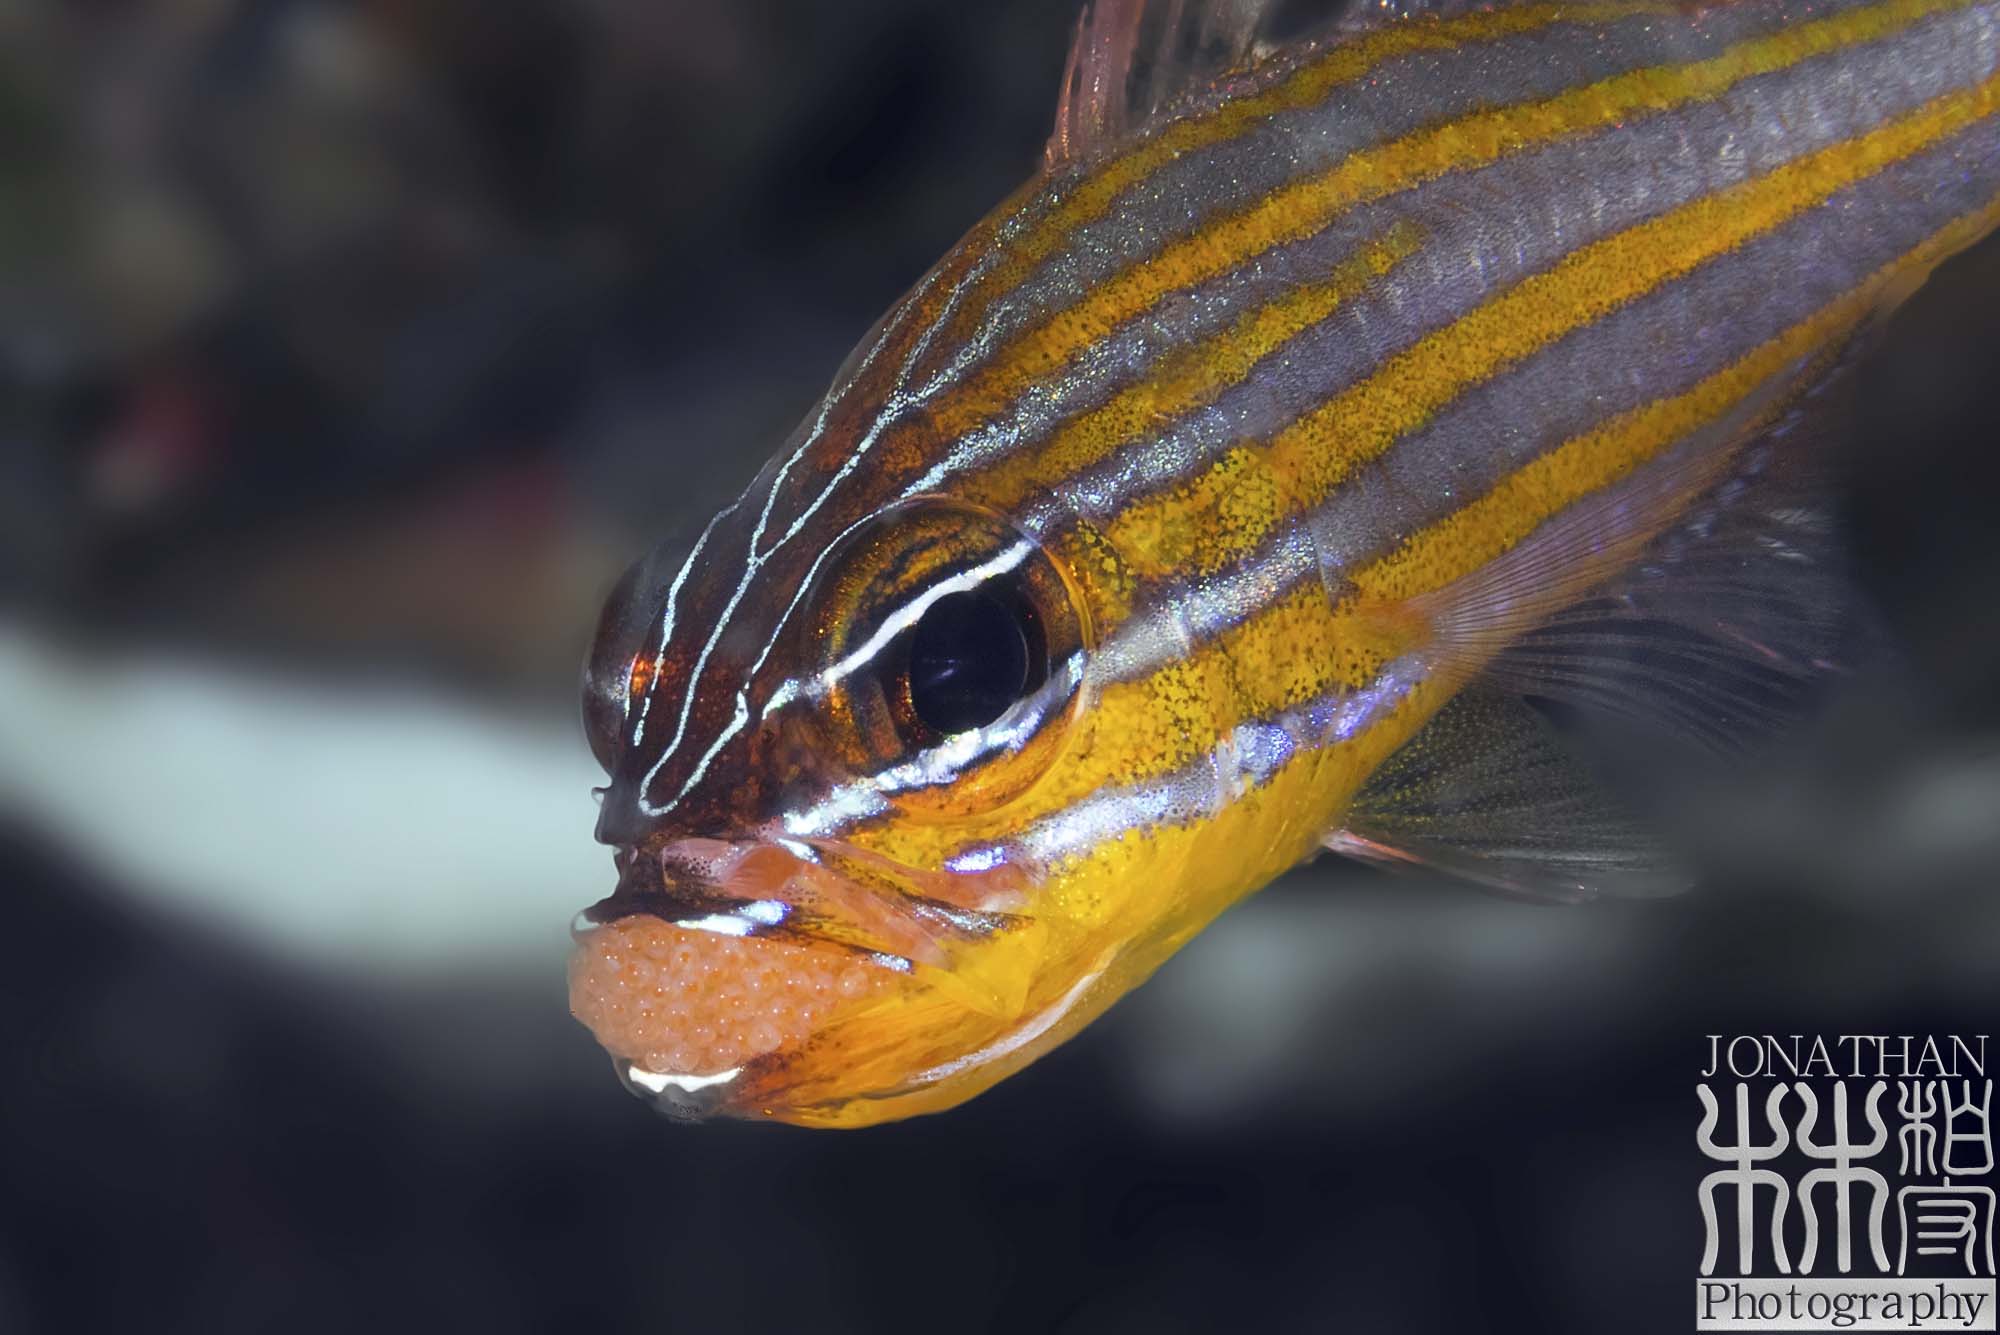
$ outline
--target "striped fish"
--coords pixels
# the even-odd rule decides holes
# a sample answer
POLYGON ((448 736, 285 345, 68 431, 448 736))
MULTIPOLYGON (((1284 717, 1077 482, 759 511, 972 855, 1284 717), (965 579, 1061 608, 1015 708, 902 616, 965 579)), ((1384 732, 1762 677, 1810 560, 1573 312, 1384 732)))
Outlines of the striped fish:
POLYGON ((2000 13, 1995 0, 1742 0, 1701 8, 1636 0, 1373 12, 1291 42, 1270 39, 1272 4, 1099 0, 1081 19, 1045 168, 949 253, 870 333, 794 437, 692 545, 641 560, 610 600, 584 681, 587 730, 608 774, 597 837, 617 849, 618 888, 579 922, 571 1003, 633 1087, 671 1110, 853 1126, 951 1106, 1029 1063, 1136 985, 1224 908, 1324 847, 1552 899, 1669 888, 1672 860, 1564 749, 1525 695, 1605 708, 1722 746, 1781 723, 1841 632, 1841 581, 1809 464, 1821 391, 1884 312, 2000 220, 2000 13))

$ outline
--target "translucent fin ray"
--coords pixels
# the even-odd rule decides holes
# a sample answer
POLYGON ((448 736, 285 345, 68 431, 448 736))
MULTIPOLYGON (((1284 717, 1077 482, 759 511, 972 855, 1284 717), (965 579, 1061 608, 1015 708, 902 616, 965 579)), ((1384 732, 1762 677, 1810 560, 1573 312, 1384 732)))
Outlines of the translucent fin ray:
POLYGON ((1884 639, 1850 579, 1835 511, 1831 424, 1844 418, 1842 400, 1825 388, 1854 355, 1802 367, 1713 427, 1541 525, 1502 556, 1409 606, 1430 630, 1424 653, 1440 680, 1466 688, 1373 777, 1328 845, 1353 857, 1429 866, 1466 880, 1539 899, 1677 890, 1685 881, 1661 846, 1575 759, 1527 697, 1625 721, 1709 752, 1741 753, 1807 716, 1824 679, 1875 653, 1884 639), (1817 387, 1802 395, 1786 391, 1802 382, 1817 387))
POLYGON ((1605 895, 1646 896, 1678 892, 1689 882, 1652 834, 1630 815, 1564 747, 1551 728, 1526 703, 1474 689, 1455 698, 1371 778, 1325 846, 1344 855, 1387 865, 1416 866, 1524 898, 1570 903, 1605 895))
POLYGON ((1530 631, 1496 657, 1484 675, 1488 686, 1621 717, 1717 752, 1741 751, 1787 730, 1810 712, 1823 681, 1878 654, 1885 636, 1852 581, 1826 470, 1814 465, 1827 456, 1810 415, 1795 418, 1742 451, 1730 472, 1695 503, 1688 514, 1652 542, 1629 570, 1530 631))
POLYGON ((1227 75, 1252 63, 1261 36, 1287 6, 1280 0, 1087 0, 1078 20, 1063 77, 1061 98, 1046 155, 1051 166, 1085 155, 1098 145, 1125 137, 1227 75))
POLYGON ((1054 127, 1045 152, 1050 167, 1079 158, 1177 111, 1230 76, 1318 40, 1334 40, 1404 20, 1448 17, 1495 6, 1494 0, 1084 0, 1069 50, 1054 127))
POLYGON ((1549 521, 1502 556, 1446 588, 1414 600, 1414 610, 1432 629, 1431 657, 1447 676, 1631 721, 1714 751, 1738 751, 1781 732, 1809 712, 1821 681, 1867 657, 1882 638, 1850 579, 1834 505, 1829 423, 1840 416, 1838 398, 1818 391, 1775 413, 1783 389, 1776 387, 1714 428, 1549 521))

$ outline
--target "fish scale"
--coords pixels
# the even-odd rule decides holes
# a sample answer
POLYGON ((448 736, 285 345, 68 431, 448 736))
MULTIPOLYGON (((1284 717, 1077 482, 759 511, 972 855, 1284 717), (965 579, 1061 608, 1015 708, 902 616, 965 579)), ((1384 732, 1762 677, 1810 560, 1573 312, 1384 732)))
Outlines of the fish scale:
MULTIPOLYGON (((662 560, 607 612, 590 677, 610 779, 599 836, 659 865, 659 892, 606 900, 596 918, 694 950, 673 903, 712 905, 727 887, 679 882, 672 850, 692 840, 777 852, 826 887, 866 859, 867 881, 828 898, 925 943, 908 956, 764 919, 723 913, 735 960, 770 931, 807 971, 867 969, 853 1005, 703 1051, 756 1052, 738 1072, 641 1070, 647 1091, 701 1090, 697 1108, 844 1126, 948 1106, 1024 1065, 1133 987, 1220 911, 1320 848, 1436 868, 1518 893, 1569 899, 1671 880, 1671 856, 1520 714, 1522 692, 1614 701, 1671 722, 1692 695, 1715 718, 1759 715, 1741 692, 1823 671, 1833 582, 1769 560, 1762 527, 1818 502, 1768 500, 1767 462, 1819 383, 1937 265, 1992 230, 2000 196, 2000 8, 1980 0, 1743 0, 1728 5, 1516 4, 1468 14, 1413 8, 1344 24, 1242 64, 1271 5, 1175 6, 1158 56, 1140 50, 1147 5, 1109 2, 1085 11, 1046 168, 969 234, 864 340, 819 407, 678 568, 662 560), (907 670, 908 634, 945 595, 973 589, 1043 668, 950 736, 931 727, 907 670), (1715 668, 1754 644, 1764 658, 1702 680, 1651 682, 1603 648, 1666 628, 1689 637, 1665 658, 1715 668), (1774 624, 1728 625, 1673 594, 1680 561, 1774 624), (1644 568, 1656 625, 1635 630, 1617 590, 1644 568), (1476 764, 1481 736, 1535 764, 1476 764), (1497 790, 1513 772, 1550 789, 1497 790), (1393 795, 1424 792, 1421 820, 1393 795)), ((947 647, 941 668, 980 701, 981 660, 947 647)), ((594 1025, 627 1067, 650 1058, 594 1025)), ((651 1054, 693 1051, 654 1031, 651 1054)), ((609 1014, 584 984, 578 1014, 609 1014)))

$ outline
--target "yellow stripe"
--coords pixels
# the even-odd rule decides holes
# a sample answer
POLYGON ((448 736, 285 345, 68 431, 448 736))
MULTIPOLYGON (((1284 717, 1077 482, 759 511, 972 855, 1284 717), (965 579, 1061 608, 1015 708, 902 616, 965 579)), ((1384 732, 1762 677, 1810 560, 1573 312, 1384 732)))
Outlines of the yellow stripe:
POLYGON ((1315 234, 1346 209, 1559 137, 1616 124, 1623 119, 1717 96, 1744 79, 1781 70, 1813 57, 1888 37, 1930 15, 1963 7, 1972 0, 1888 0, 1737 44, 1710 60, 1631 71, 1537 103, 1493 109, 1412 134, 1376 149, 1353 153, 1327 172, 1274 191, 1249 208, 1165 247, 1159 254, 1095 286, 1078 302, 1017 339, 986 370, 935 411, 934 423, 943 438, 952 439, 978 426, 1036 382, 1064 367, 1073 356, 1168 293, 1228 272, 1264 250, 1315 234))
POLYGON ((1259 362, 1308 328, 1323 321, 1420 247, 1421 230, 1409 223, 1398 223, 1337 268, 1327 282, 1299 286, 1242 316, 1224 332, 1169 355, 1142 381, 1119 392, 1106 404, 1069 422, 1038 450, 1006 459, 999 467, 967 482, 965 494, 997 507, 1012 505, 1037 489, 1069 477, 1161 425, 1211 401, 1225 389, 1244 380, 1259 362))
MULTIPOLYGON (((1021 799, 987 815, 939 826, 897 821, 856 837, 859 841, 920 865, 931 865, 959 847, 1012 834, 1028 822, 1068 808, 1095 793, 1170 773, 1195 761, 1241 718, 1308 701, 1338 682, 1357 683, 1419 634, 1391 603, 1366 598, 1335 608, 1315 582, 1200 650, 1188 660, 1167 665, 1148 679, 1108 686, 1093 700, 1082 725, 1087 731, 1068 760, 1021 799)), ((1734 207, 1725 193, 1701 202, 1711 223, 1734 207)), ((1870 136, 1840 148, 1859 162, 1870 136)), ((1945 6, 1897 5, 1912 16, 1945 6)), ((1801 42, 1796 59, 1823 47, 1801 42)))
MULTIPOLYGON (((856 834, 857 842, 919 865, 934 865, 962 847, 1015 834, 1027 823, 1073 806, 1096 793, 1166 775, 1195 762, 1238 722, 1321 698, 1337 688, 1365 686, 1387 661, 1420 644, 1426 633, 1409 601, 1468 574, 1497 557, 1561 509, 1615 482, 1674 442, 1722 418, 1772 377, 1840 340, 1893 296, 1911 291, 1925 272, 2000 224, 2000 200, 1949 225, 1836 301, 1682 394, 1644 405, 1524 466, 1488 494, 1419 533, 1403 547, 1355 573, 1351 595, 1335 606, 1317 580, 1311 580, 1244 623, 1147 678, 1108 686, 1093 700, 1080 726, 1088 730, 1070 760, 1015 804, 947 825, 897 823, 856 834)), ((1401 710, 1350 744, 1337 768, 1366 756, 1370 765, 1392 752, 1450 692, 1446 685, 1424 682, 1401 710)), ((1293 768, 1257 802, 1289 790, 1301 771, 1293 768)), ((1335 763, 1315 752, 1292 765, 1335 763)))
POLYGON ((1469 387, 1524 359, 1545 345, 1796 216, 1843 189, 1991 114, 2000 95, 2000 76, 1977 87, 1938 98, 1911 115, 1575 251, 1548 272, 1535 275, 1381 365, 1374 374, 1288 427, 1265 446, 1232 450, 1190 483, 1158 497, 1136 502, 1108 526, 1108 536, 1134 570, 1143 575, 1212 571, 1253 552, 1283 518, 1317 503, 1357 466, 1375 458, 1469 387))
MULTIPOLYGON (((1420 728, 1455 691, 1455 682, 1421 681, 1386 718, 1339 745, 1301 751, 1265 784, 1244 794, 1213 819, 1124 833, 1088 849, 1064 877, 1051 883, 1052 910, 1096 922, 1133 912, 1150 921, 1164 912, 1159 898, 1164 891, 1213 897, 1210 912, 1266 881, 1302 856, 1331 827, 1368 775, 1420 728)), ((2000 225, 2000 200, 1949 225, 1840 299, 1686 394, 1649 406, 1563 448, 1576 457, 1565 484, 1552 490, 1525 479, 1505 499, 1474 503, 1492 513, 1494 528, 1449 519, 1435 530, 1435 559, 1402 554, 1379 563, 1359 581, 1366 595, 1354 604, 1429 590, 1493 558, 1522 526, 1506 516, 1509 504, 1549 512, 1624 474, 1589 455, 1628 454, 1633 463, 1727 413, 1765 380, 1841 337, 1893 295, 1910 290, 1924 273, 2000 225)), ((1332 609, 1316 583, 1263 613, 1239 638, 1239 653, 1253 644, 1279 662, 1297 662, 1286 646, 1312 651, 1297 640, 1317 604, 1323 623, 1313 640, 1368 622, 1366 614, 1332 609)), ((971 831, 891 829, 863 836, 914 858, 948 856, 960 847, 1017 832, 1025 822, 1068 806, 1068 799, 1012 809, 991 827, 971 831)), ((1313 699, 1303 681, 1267 693, 1313 699)), ((1173 667, 1175 679, 1186 682, 1192 663, 1173 667)), ((1522 472, 1547 472, 1539 463, 1522 472)))
POLYGON ((2000 203, 1955 220, 1913 251, 1870 276, 1856 289, 1684 393, 1644 405, 1527 463, 1489 492, 1410 538, 1401 548, 1357 572, 1352 580, 1358 598, 1405 599, 1438 589, 1504 554, 1549 518, 1588 495, 1608 487, 1673 444, 1722 417, 1766 381, 1847 335, 1877 308, 1887 291, 1907 283, 1912 269, 1925 270, 1973 242, 2000 221, 2000 203))
POLYGON ((1358 81, 1386 61, 1408 55, 1451 50, 1467 44, 1490 42, 1560 24, 1607 23, 1644 15, 1682 16, 1685 8, 1672 3, 1533 4, 1444 20, 1400 22, 1338 46, 1266 91, 1228 101, 1211 113, 1175 120, 1134 150, 1111 160, 1076 185, 1025 237, 1014 243, 1003 273, 1022 274, 1050 256, 1078 227, 1104 215, 1118 197, 1178 157, 1244 136, 1262 126, 1271 116, 1313 106, 1341 87, 1358 81))
MULTIPOLYGON (((1427 637, 1409 600, 1441 589, 1503 555, 1554 515, 1621 480, 1677 442, 1728 417, 1768 383, 1845 339, 1892 297, 1910 292, 1933 267, 2000 225, 2000 200, 1955 220, 1833 302, 1681 394, 1643 405, 1532 460, 1487 493, 1412 536, 1399 549, 1351 574, 1351 593, 1333 607, 1316 579, 1217 640, 1208 652, 1226 655, 1262 683, 1246 700, 1245 714, 1267 714, 1371 681, 1383 664, 1427 637)), ((1572 582, 1584 588, 1600 582, 1608 572, 1594 568, 1580 571, 1572 582)))

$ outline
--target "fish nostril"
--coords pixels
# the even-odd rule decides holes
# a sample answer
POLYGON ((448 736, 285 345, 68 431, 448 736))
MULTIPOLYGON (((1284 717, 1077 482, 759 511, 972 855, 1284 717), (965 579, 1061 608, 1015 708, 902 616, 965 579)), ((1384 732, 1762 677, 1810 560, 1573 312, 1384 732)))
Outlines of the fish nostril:
POLYGON ((626 779, 617 779, 602 790, 594 836, 598 843, 624 848, 642 843, 656 822, 641 809, 638 786, 626 779))
POLYGON ((618 847, 629 846, 633 841, 630 817, 623 804, 616 800, 616 793, 607 789, 600 805, 593 836, 599 843, 618 847))

